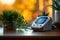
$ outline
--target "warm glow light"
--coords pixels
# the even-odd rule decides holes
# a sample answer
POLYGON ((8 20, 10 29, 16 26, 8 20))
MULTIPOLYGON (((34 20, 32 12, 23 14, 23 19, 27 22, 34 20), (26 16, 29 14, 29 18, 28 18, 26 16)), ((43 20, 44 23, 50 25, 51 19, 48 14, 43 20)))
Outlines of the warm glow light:
POLYGON ((43 4, 44 0, 39 0, 39 10, 41 10, 42 11, 44 7, 44 2, 43 4))
POLYGON ((6 4, 10 5, 14 4, 16 0, 0 0, 2 4, 6 4))
POLYGON ((22 16, 23 15, 25 21, 30 21, 32 18, 32 12, 30 10, 26 9, 22 12, 22 16))

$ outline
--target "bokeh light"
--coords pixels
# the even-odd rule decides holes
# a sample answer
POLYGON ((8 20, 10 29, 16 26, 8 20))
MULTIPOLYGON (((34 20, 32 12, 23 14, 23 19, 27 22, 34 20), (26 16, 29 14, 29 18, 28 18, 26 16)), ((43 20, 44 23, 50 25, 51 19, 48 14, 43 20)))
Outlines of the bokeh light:
POLYGON ((14 4, 16 0, 0 0, 2 4, 5 4, 10 5, 14 4))

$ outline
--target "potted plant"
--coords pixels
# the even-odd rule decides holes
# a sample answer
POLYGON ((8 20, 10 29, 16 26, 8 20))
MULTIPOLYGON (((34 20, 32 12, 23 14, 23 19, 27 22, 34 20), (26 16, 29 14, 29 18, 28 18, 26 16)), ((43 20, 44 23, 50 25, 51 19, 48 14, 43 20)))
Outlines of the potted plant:
POLYGON ((52 5, 54 10, 52 11, 54 12, 53 16, 54 20, 53 18, 53 24, 57 26, 57 29, 60 29, 60 1, 58 0, 53 0, 53 5, 52 5))
POLYGON ((28 23, 24 21, 24 19, 22 15, 17 12, 17 11, 14 10, 4 10, 2 13, 2 14, 0 14, 0 19, 3 22, 3 25, 4 25, 4 31, 8 32, 7 31, 16 30, 16 28, 22 27, 22 25, 24 25, 23 27, 23 29, 26 24, 25 23, 28 23), (24 24, 25 24, 25 25, 24 24))
POLYGON ((53 0, 53 6, 52 4, 54 11, 54 15, 53 13, 54 17, 54 22, 56 23, 60 23, 60 5, 59 0, 53 0))

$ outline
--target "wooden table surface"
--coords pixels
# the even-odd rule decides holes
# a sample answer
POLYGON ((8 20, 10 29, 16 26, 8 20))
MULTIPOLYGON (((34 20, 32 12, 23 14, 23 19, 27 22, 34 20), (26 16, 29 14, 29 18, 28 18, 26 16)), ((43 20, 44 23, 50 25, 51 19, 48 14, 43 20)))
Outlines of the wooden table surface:
POLYGON ((26 34, 22 33, 12 32, 8 33, 0 34, 0 38, 60 38, 60 30, 54 30, 52 31, 40 32, 35 32, 28 34, 29 33, 26 34))

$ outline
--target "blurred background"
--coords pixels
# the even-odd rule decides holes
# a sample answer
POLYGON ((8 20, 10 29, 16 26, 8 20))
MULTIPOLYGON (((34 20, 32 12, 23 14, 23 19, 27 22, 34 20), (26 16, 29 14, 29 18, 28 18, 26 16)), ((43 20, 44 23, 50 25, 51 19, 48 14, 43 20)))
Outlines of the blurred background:
POLYGON ((42 15, 42 11, 45 10, 46 13, 50 13, 49 14, 48 16, 52 17, 52 13, 53 9, 52 11, 52 6, 48 6, 53 4, 52 1, 53 0, 0 0, 0 12, 1 14, 3 10, 9 10, 13 9, 18 11, 21 15, 23 15, 25 21, 28 21, 33 22, 36 18, 37 17, 40 15, 42 15))

